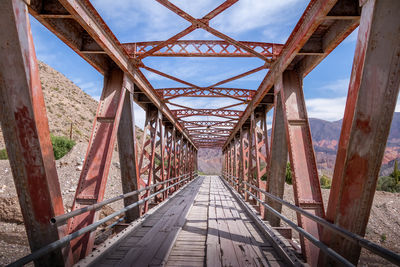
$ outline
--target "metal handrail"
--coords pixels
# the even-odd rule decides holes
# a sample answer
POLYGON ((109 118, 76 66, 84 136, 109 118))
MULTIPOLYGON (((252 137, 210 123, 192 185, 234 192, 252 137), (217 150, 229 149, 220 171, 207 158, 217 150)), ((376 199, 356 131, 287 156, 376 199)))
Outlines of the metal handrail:
POLYGON ((96 211, 102 207, 109 204, 117 201, 123 199, 136 195, 144 191, 149 190, 159 185, 161 185, 180 178, 183 177, 193 174, 194 172, 191 173, 182 175, 160 182, 146 187, 145 187, 141 189, 129 192, 101 202, 96 203, 92 205, 84 207, 80 209, 74 210, 73 211, 56 216, 50 219, 51 224, 61 225, 67 222, 68 219, 89 211, 96 210, 96 211))
MULTIPOLYGON (((301 214, 323 226, 349 240, 370 251, 380 256, 397 265, 399 265, 400 261, 400 255, 396 253, 378 245, 360 236, 338 226, 329 222, 324 219, 314 215, 300 208, 269 193, 264 190, 257 187, 245 181, 241 181, 246 185, 258 191, 274 201, 278 202, 295 211, 301 214)), ((268 205, 257 198, 257 200, 263 205, 268 205)), ((253 197, 255 196, 252 193, 249 194, 253 197)), ((279 214, 281 214, 278 211, 274 210, 279 214)), ((249 193, 249 191, 245 189, 245 191, 249 193)))
POLYGON ((295 230, 297 231, 306 238, 312 243, 323 251, 330 256, 339 263, 344 266, 355 266, 345 258, 316 238, 302 228, 297 225, 289 219, 277 211, 267 204, 262 201, 256 196, 252 193, 246 189, 244 191, 246 192, 256 200, 262 205, 284 221, 295 230))
MULTIPOLYGON (((150 199, 167 190, 173 187, 178 184, 190 179, 190 176, 177 182, 159 191, 152 194, 147 197, 121 209, 121 210, 117 211, 102 219, 88 226, 81 229, 47 245, 28 255, 23 257, 16 261, 6 266, 9 267, 17 267, 22 266, 43 256, 54 250, 62 247, 72 240, 86 233, 95 230, 99 226, 104 223, 125 212, 139 205, 143 204, 150 199)), ((195 181, 193 179, 191 182, 195 181)), ((195 176, 196 179, 198 176, 195 176)))
POLYGON ((324 219, 314 215, 300 208, 269 193, 264 190, 259 188, 244 181, 244 183, 262 193, 273 200, 282 204, 297 212, 318 223, 323 226, 328 228, 334 232, 368 250, 382 257, 395 264, 399 265, 400 261, 400 255, 396 253, 378 245, 358 235, 336 225, 329 222, 324 219))

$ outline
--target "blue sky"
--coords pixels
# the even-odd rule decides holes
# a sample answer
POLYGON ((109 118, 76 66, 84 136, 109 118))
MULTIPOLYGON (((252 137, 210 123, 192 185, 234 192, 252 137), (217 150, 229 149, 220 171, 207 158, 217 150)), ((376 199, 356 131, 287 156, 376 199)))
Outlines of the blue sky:
MULTIPOLYGON (((244 41, 254 41, 284 43, 301 16, 309 1, 301 0, 285 0, 275 1, 253 0, 238 0, 240 1, 218 16, 210 22, 211 26, 237 40, 244 41)), ((189 26, 189 23, 153 0, 92 0, 92 3, 109 26, 121 43, 129 42, 165 40, 189 26)), ((345 40, 320 64, 304 80, 304 89, 309 117, 319 118, 331 121, 341 119, 343 115, 357 35, 357 30, 345 40)), ((103 77, 97 71, 33 18, 31 18, 33 36, 38 58, 62 73, 95 99, 99 98, 103 84, 103 77)), ((262 60, 255 58, 163 58, 144 58, 144 64, 159 70, 200 86, 206 86, 257 67, 263 64, 262 60)), ((196 18, 200 18, 223 2, 219 0, 173 0, 172 2, 196 18)), ((217 98, 179 98, 173 101, 178 104, 199 108, 216 108, 235 103, 235 100, 224 100, 217 98)), ((256 89, 267 71, 261 71, 245 78, 222 85, 226 87, 256 89)), ((146 76, 152 84, 154 88, 179 87, 185 86, 144 70, 146 76)), ((219 40, 203 30, 197 30, 182 39, 198 39, 219 40)), ((143 126, 144 120, 144 111, 135 106, 137 125, 143 126)), ((398 103, 395 111, 400 111, 400 107, 398 103)), ((243 105, 234 109, 244 109, 243 105)), ((191 117, 195 120, 200 118, 191 117)))

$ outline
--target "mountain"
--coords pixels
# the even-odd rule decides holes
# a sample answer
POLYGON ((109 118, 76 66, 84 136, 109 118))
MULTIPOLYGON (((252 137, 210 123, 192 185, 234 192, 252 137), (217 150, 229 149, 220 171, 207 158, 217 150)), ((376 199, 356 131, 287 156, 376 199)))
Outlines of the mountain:
MULTIPOLYGON (((336 157, 338 142, 342 124, 342 120, 331 122, 314 118, 310 118, 309 120, 318 169, 321 174, 332 176, 336 157)), ((393 119, 381 168, 380 175, 387 175, 392 172, 395 160, 400 160, 400 112, 396 112, 393 117, 393 119)), ((202 149, 199 155, 199 169, 206 173, 218 173, 222 167, 221 151, 214 149, 202 149)), ((269 134, 272 132, 269 129, 269 134)))
MULTIPOLYGON (((309 118, 314 148, 316 155, 318 168, 320 172, 332 176, 336 157, 338 142, 340 135, 342 120, 331 122, 313 118, 309 118)), ((393 118, 391 128, 389 135, 381 168, 380 175, 387 175, 392 172, 395 160, 400 160, 400 112, 395 112, 393 118)))

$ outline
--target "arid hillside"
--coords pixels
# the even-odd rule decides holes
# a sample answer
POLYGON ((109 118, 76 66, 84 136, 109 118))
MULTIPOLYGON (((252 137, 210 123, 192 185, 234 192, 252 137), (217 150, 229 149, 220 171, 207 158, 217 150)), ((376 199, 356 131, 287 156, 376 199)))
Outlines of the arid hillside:
MULTIPOLYGON (((72 139, 78 142, 88 142, 90 135, 94 117, 96 113, 97 105, 97 101, 92 98, 71 81, 62 74, 44 63, 39 61, 39 66, 41 82, 46 105, 47 114, 49 121, 50 132, 55 135, 60 136, 69 136, 70 132, 71 122, 73 127, 72 134, 72 139)), ((0 149, 5 147, 1 130, 0 133, 0 149)))

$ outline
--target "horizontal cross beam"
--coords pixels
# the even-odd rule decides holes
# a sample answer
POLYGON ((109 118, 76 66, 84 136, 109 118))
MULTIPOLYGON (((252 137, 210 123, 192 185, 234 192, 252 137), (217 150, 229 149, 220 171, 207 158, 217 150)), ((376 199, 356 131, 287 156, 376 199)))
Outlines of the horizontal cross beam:
MULTIPOLYGON (((254 57, 255 55, 243 49, 225 41, 207 40, 181 40, 167 45, 161 49, 151 54, 151 56, 166 57, 254 57)), ((283 47, 282 44, 240 41, 240 43, 258 52, 267 58, 273 60, 277 58, 283 47)), ((146 42, 126 43, 122 45, 131 58, 135 58, 139 57, 155 47, 159 46, 163 41, 152 41, 150 42, 146 42)))
POLYGON ((238 98, 251 99, 255 95, 256 91, 248 89, 230 88, 220 88, 216 87, 208 88, 183 87, 181 88, 166 88, 156 89, 156 91, 160 96, 162 98, 177 97, 175 96, 182 97, 234 97, 238 98))
POLYGON ((181 123, 184 127, 188 129, 192 127, 209 127, 213 126, 226 127, 234 127, 236 123, 231 121, 181 121, 181 123))
POLYGON ((226 118, 232 118, 230 117, 238 118, 242 115, 242 111, 235 110, 219 109, 177 109, 175 110, 171 110, 174 115, 178 118, 188 117, 193 116, 214 116, 226 118))

